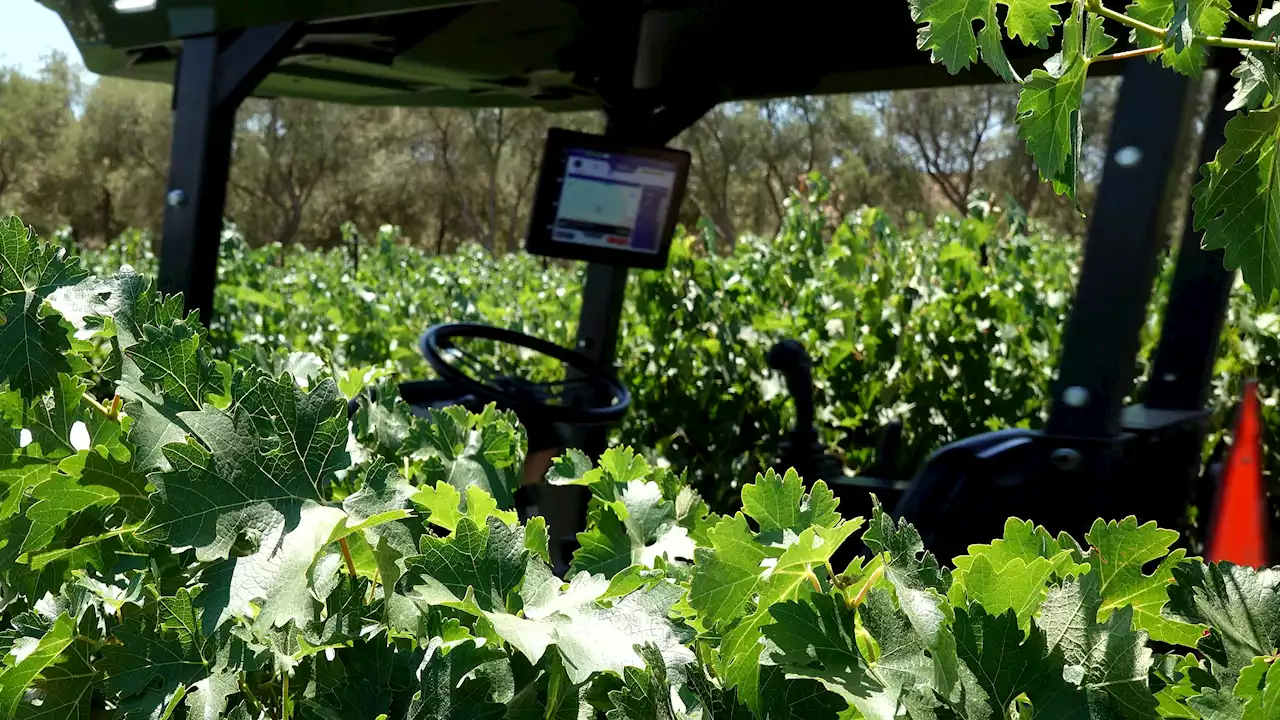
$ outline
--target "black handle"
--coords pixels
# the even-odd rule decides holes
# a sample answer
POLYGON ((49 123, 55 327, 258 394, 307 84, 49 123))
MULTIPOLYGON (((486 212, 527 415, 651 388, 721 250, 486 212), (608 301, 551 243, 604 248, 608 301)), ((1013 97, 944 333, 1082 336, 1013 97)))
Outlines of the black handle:
POLYGON ((784 339, 773 346, 765 357, 769 367, 781 373, 785 381, 796 408, 796 423, 792 433, 793 438, 799 439, 801 435, 812 438, 816 438, 814 399, 814 390, 812 378, 812 360, 802 344, 795 339, 784 339))

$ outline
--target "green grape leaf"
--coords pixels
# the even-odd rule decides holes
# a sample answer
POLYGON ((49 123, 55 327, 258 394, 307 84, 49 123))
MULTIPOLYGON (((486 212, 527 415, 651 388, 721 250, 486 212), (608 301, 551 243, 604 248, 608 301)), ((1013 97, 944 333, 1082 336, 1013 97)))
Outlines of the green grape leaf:
POLYGON ((698 612, 700 618, 707 627, 723 628, 740 617, 747 602, 757 591, 764 562, 775 554, 768 548, 755 542, 755 536, 748 525, 745 517, 740 513, 722 519, 710 532, 712 548, 698 548, 694 577, 690 589, 690 603, 698 612))
POLYGON ((1163 718, 1184 718, 1188 720, 1199 720, 1199 715, 1188 706, 1189 699, 1198 695, 1200 691, 1191 680, 1192 672, 1202 672, 1203 669, 1195 655, 1189 653, 1185 655, 1154 655, 1150 681, 1150 688, 1158 702, 1157 711, 1163 718))
POLYGON ((1097 575, 1090 573, 1067 581, 1050 590, 1035 624, 1045 633, 1049 650, 1059 649, 1069 668, 1081 668, 1083 677, 1080 682, 1088 697, 1090 706, 1096 712, 1106 707, 1109 716, 1133 720, 1158 718, 1158 703, 1147 683, 1154 659, 1147 646, 1147 634, 1131 627, 1133 607, 1127 605, 1112 613, 1104 624, 1096 621, 1102 604, 1097 575))
POLYGON ((276 381, 264 375, 238 373, 234 382, 232 418, 211 408, 184 417, 204 447, 193 442, 167 445, 162 449, 171 469, 149 476, 157 489, 152 497, 153 511, 144 528, 144 537, 182 547, 195 547, 199 561, 226 559, 239 534, 247 532, 261 538, 283 527, 290 532, 298 522, 303 503, 321 501, 321 489, 336 469, 346 466, 345 406, 330 383, 323 383, 309 393, 297 389, 286 377, 276 381))
POLYGON ((772 468, 763 475, 757 477, 754 483, 744 486, 742 490, 743 511, 754 520, 762 533, 789 533, 793 536, 814 525, 832 527, 842 518, 836 509, 838 501, 824 482, 819 479, 807 495, 804 491, 804 483, 794 469, 789 469, 784 476, 779 476, 772 468))
POLYGON ((568 679, 559 661, 553 655, 548 668, 518 690, 516 696, 507 704, 505 720, 597 720, 598 713, 591 703, 593 693, 603 693, 607 698, 607 693, 617 681, 613 677, 603 676, 600 680, 606 679, 613 682, 587 683, 576 687, 568 679))
POLYGON ((658 649, 668 669, 683 668, 695 659, 686 645, 692 634, 668 619, 672 607, 682 594, 683 588, 668 582, 662 582, 611 601, 607 608, 598 601, 608 585, 601 578, 589 588, 576 591, 572 584, 561 596, 537 606, 525 606, 525 615, 535 622, 551 626, 551 642, 556 646, 568 676, 573 683, 580 684, 596 673, 611 672, 622 675, 627 667, 643 667, 643 659, 635 648, 647 645, 658 649))
POLYGON ((377 457, 366 470, 359 490, 343 500, 342 506, 348 517, 342 534, 358 531, 370 547, 380 581, 387 594, 391 594, 404 571, 403 558, 416 554, 420 530, 408 523, 392 522, 411 516, 412 498, 416 490, 401 477, 393 464, 377 457))
POLYGON ((76 422, 90 419, 83 411, 84 407, 83 397, 87 384, 79 378, 59 373, 57 386, 51 394, 39 398, 30 405, 26 424, 32 435, 32 442, 43 458, 58 459, 73 454, 78 450, 71 442, 72 431, 76 422))
POLYGON ((1137 519, 1131 516, 1123 520, 1110 522, 1096 521, 1085 537, 1091 546, 1090 561, 1099 580, 1102 601, 1098 620, 1104 621, 1119 608, 1132 605, 1134 626, 1148 633, 1153 640, 1194 647, 1201 635, 1202 627, 1164 617, 1162 611, 1169 599, 1168 589, 1174 578, 1174 569, 1185 561, 1185 550, 1169 550, 1178 537, 1177 531, 1159 529, 1154 522, 1138 525, 1137 519), (1159 560, 1159 564, 1150 575, 1143 572, 1144 564, 1159 560))
POLYGON ((11 568, 22 553, 22 547, 26 538, 30 532, 31 524, 24 514, 16 515, 9 520, 0 520, 0 568, 11 568))
POLYGON ((525 523, 525 546, 532 556, 539 558, 544 563, 551 565, 550 548, 550 539, 546 519, 541 516, 533 516, 525 523))
POLYGON ((841 695, 852 704, 871 693, 873 687, 866 664, 857 648, 854 611, 846 604, 829 595, 814 594, 805 601, 782 602, 769 607, 772 623, 763 627, 763 633, 777 648, 771 653, 768 660, 793 674, 814 679, 841 695))
POLYGON ((735 692, 720 687, 707 673, 705 667, 696 666, 688 669, 686 676, 686 687, 696 700, 704 718, 708 720, 749 720, 755 716, 737 699, 735 692))
POLYGON ((1099 16, 1084 17, 1082 4, 1077 0, 1064 27, 1062 51, 1046 62, 1044 69, 1035 69, 1023 84, 1017 108, 1019 135, 1026 143, 1028 151, 1035 160, 1043 178, 1053 182, 1056 192, 1076 198, 1083 130, 1080 117, 1089 58, 1104 52, 1114 45, 1114 40, 1103 30, 1103 19, 1099 16))
POLYGON ((913 629, 931 651, 936 662, 937 688, 940 694, 947 695, 956 680, 954 638, 948 627, 950 608, 944 597, 953 581, 950 572, 939 566, 935 557, 926 551, 918 531, 904 520, 895 523, 876 500, 873 506, 873 517, 862 539, 868 548, 882 558, 885 576, 893 587, 901 608, 913 629))
POLYGON ((465 498, 454 486, 443 480, 438 480, 434 487, 423 486, 416 488, 410 499, 415 503, 425 508, 428 512, 425 518, 429 523, 450 532, 456 530, 459 520, 466 516, 478 525, 483 524, 489 516, 497 517, 507 524, 513 524, 518 520, 515 511, 499 510, 496 500, 479 486, 473 485, 465 488, 465 498))
POLYGON ((94 681, 98 672, 92 667, 88 644, 83 642, 73 642, 65 648, 60 656, 42 670, 39 679, 29 688, 23 702, 18 707, 13 720, 90 720, 94 681))
POLYGON ((879 653, 874 662, 875 673, 874 678, 880 686, 875 692, 854 703, 869 720, 888 720, 899 717, 904 709, 911 718, 929 718, 934 716, 933 708, 938 704, 931 689, 934 683, 935 662, 930 657, 923 638, 913 629, 906 615, 896 606, 890 593, 885 588, 872 588, 858 609, 863 626, 876 643, 879 653))
POLYGON ((288 525, 275 519, 262 526, 260 536, 256 527, 246 535, 252 539, 250 551, 225 558, 213 563, 201 573, 200 580, 205 586, 195 602, 202 610, 203 633, 210 635, 233 617, 255 618, 258 623, 267 627, 278 627, 292 621, 300 625, 311 619, 318 603, 312 593, 309 572, 322 550, 342 532, 346 516, 341 510, 307 501, 299 509, 296 521, 288 525))
POLYGON ((1243 712, 1243 705, 1239 698, 1235 697, 1230 690, 1211 687, 1202 688, 1201 694, 1189 699, 1188 705, 1196 714, 1197 720, 1241 720, 1243 712))
POLYGON ((586 454, 575 448, 570 448, 562 455, 554 460, 551 467, 548 471, 545 480, 552 485, 572 485, 588 487, 600 480, 603 475, 603 471, 595 472, 594 464, 586 454))
POLYGON ((1242 60, 1232 72, 1233 77, 1237 78, 1234 95, 1226 107, 1226 111, 1256 110, 1262 107, 1268 98, 1274 97, 1280 85, 1280 64, 1274 54, 1266 52, 1242 51, 1242 60))
MULTIPOLYGON (((353 641, 350 646, 335 650, 334 660, 315 664, 313 680, 314 692, 304 694, 297 707, 300 717, 309 720, 345 720, 349 718, 376 718, 389 712, 406 695, 413 695, 411 683, 416 682, 415 674, 424 656, 424 652, 398 652, 396 646, 387 642, 385 636, 353 641)), ((408 708, 405 701, 398 717, 408 708)))
POLYGON ((33 489, 48 480, 56 470, 56 466, 42 459, 23 456, 0 456, 0 521, 17 514, 33 489))
POLYGON ((89 278, 73 286, 59 288, 49 297, 49 301, 77 330, 95 334, 102 334, 114 338, 117 352, 128 349, 143 339, 143 328, 147 325, 166 327, 187 318, 188 323, 195 323, 193 314, 184 316, 182 295, 163 296, 156 290, 154 281, 138 273, 130 267, 123 267, 114 276, 89 278))
POLYGON ((995 0, 911 0, 910 5, 914 21, 925 26, 919 30, 918 47, 931 52, 933 61, 943 63, 952 74, 968 67, 981 56, 988 66, 1006 81, 1017 81, 1016 76, 1001 46, 1001 30, 997 16, 997 3, 1007 6, 1006 27, 1011 37, 1019 38, 1024 44, 1044 47, 1062 20, 1054 8, 1066 0, 1005 0, 999 3, 995 0), (972 24, 976 21, 982 23, 982 29, 975 35, 972 24))
POLYGON ((1200 181, 1193 187, 1195 228, 1204 231, 1203 247, 1209 250, 1225 249, 1225 267, 1240 269, 1246 282, 1259 302, 1269 302, 1272 291, 1280 287, 1280 176, 1278 172, 1277 143, 1280 138, 1280 108, 1271 107, 1236 116, 1227 123, 1225 144, 1217 151, 1214 161, 1202 166, 1200 181))
POLYGON ((1049 652, 1043 632, 1033 626, 1026 639, 1013 612, 992 616, 975 604, 967 609, 956 608, 954 628, 958 656, 963 666, 962 683, 965 691, 955 709, 967 718, 998 718, 1006 716, 1006 710, 1017 696, 1025 694, 1033 705, 1036 715, 1048 718, 1090 718, 1090 712, 1083 692, 1064 679, 1064 665, 1061 655, 1049 652))
POLYGON ((416 437, 424 449, 414 452, 427 454, 428 460, 422 467, 422 486, 435 486, 442 480, 461 492, 474 485, 492 496, 500 509, 509 510, 515 507, 514 495, 521 482, 521 467, 518 461, 523 461, 528 441, 514 416, 490 405, 480 414, 473 414, 460 407, 453 407, 434 413, 429 423, 415 423, 416 437))
POLYGON ((106 646, 97 667, 103 672, 103 688, 109 695, 120 698, 125 704, 123 714, 127 717, 167 717, 177 705, 189 689, 208 675, 207 665, 194 644, 183 645, 178 639, 164 636, 154 628, 148 626, 139 618, 133 618, 111 630, 112 636, 117 643, 106 646))
POLYGON ((772 719, 787 720, 833 720, 850 717, 848 705, 840 696, 827 690, 819 683, 810 679, 789 677, 782 669, 774 666, 759 667, 761 711, 758 716, 772 719))
POLYGON ((873 667, 868 665, 858 645, 853 609, 836 597, 814 594, 808 601, 777 604, 770 610, 777 622, 763 629, 776 648, 767 655, 767 661, 776 664, 791 677, 808 677, 820 682, 858 710, 866 720, 891 720, 902 717, 933 718, 936 701, 931 698, 932 664, 920 639, 912 630, 906 618, 895 606, 891 595, 881 588, 870 592, 859 609, 864 627, 876 641, 879 652, 873 667))
POLYGON ((275 461, 274 468, 276 473, 303 476, 317 489, 325 487, 332 481, 334 473, 345 469, 351 464, 346 448, 348 438, 346 401, 338 395, 336 385, 327 378, 308 391, 301 389, 287 374, 274 379, 256 371, 243 374, 244 389, 236 387, 240 378, 233 379, 233 393, 236 397, 233 415, 239 420, 246 415, 254 426, 257 437, 279 437, 278 447, 272 454, 275 461))
POLYGON ((618 501, 624 489, 632 482, 641 482, 649 479, 653 471, 644 458, 628 446, 610 448, 601 455, 598 467, 593 468, 589 459, 580 451, 571 449, 554 462, 546 477, 550 485, 587 487, 599 502, 612 505, 621 519, 625 519, 626 509, 618 501))
POLYGON ((1150 25, 1167 30, 1164 39, 1142 29, 1132 30, 1132 39, 1140 47, 1152 47, 1164 44, 1168 48, 1160 54, 1161 62, 1167 67, 1186 75, 1197 75, 1205 66, 1207 49, 1201 44, 1193 41, 1194 36, 1222 36, 1228 21, 1229 0, 1136 0, 1127 7, 1127 14, 1150 25))
POLYGON ((185 320, 165 326, 143 326, 141 341, 129 347, 125 352, 126 356, 135 363, 140 373, 138 380, 153 388, 166 399, 172 399, 188 409, 198 409, 204 404, 206 396, 220 390, 213 364, 200 350, 201 342, 198 326, 185 320))
POLYGON ((1235 696, 1244 702, 1242 710, 1241 720, 1269 720, 1280 716, 1280 665, 1266 658, 1255 658, 1250 666, 1244 668, 1234 689, 1235 696))
POLYGON ((514 686, 509 665, 501 651, 484 645, 482 640, 468 640, 447 648, 439 638, 432 640, 417 672, 418 687, 404 720, 500 720, 505 714, 504 704, 514 696, 514 686))
POLYGON ((1189 621, 1208 625, 1211 633, 1203 639, 1215 642, 1210 648, 1202 641, 1199 648, 1226 672, 1236 673, 1249 665, 1254 657, 1274 655, 1280 647, 1280 571, 1261 570, 1224 563, 1206 565, 1199 563, 1185 563, 1172 569, 1176 582, 1168 608, 1170 613, 1189 621))
POLYGON ((364 597, 368 592, 369 582, 361 578, 342 576, 337 585, 324 600, 324 611, 320 613, 318 607, 316 614, 307 624, 304 632, 307 642, 316 647, 331 646, 357 640, 364 625, 364 597))
MULTIPOLYGON (((184 321, 174 320, 160 327, 144 324, 136 328, 137 335, 128 337, 132 344, 122 342, 122 372, 118 392, 125 401, 125 410, 133 420, 128 437, 133 446, 136 466, 143 472, 154 469, 169 470, 168 460, 163 451, 164 446, 181 442, 195 431, 190 425, 208 395, 221 391, 221 384, 213 365, 207 358, 196 325, 197 319, 193 316, 184 321), (170 376, 165 363, 172 363, 175 368, 170 376)), ((141 297, 153 304, 149 309, 140 305, 133 308, 134 313, 166 319, 172 309, 148 292, 141 297)))
POLYGON ((31 494, 36 501, 26 512, 26 516, 31 522, 31 528, 23 547, 24 552, 40 551, 53 541, 55 533, 73 516, 92 507, 118 507, 124 511, 128 521, 135 522, 142 520, 149 509, 148 504, 145 479, 133 471, 130 463, 117 461, 96 450, 89 450, 63 461, 59 466, 64 472, 52 473, 46 481, 36 486, 31 494))
POLYGON ((631 480, 623 486, 617 503, 599 504, 593 509, 590 529, 578 534, 579 548, 572 557, 571 569, 573 573, 588 572, 613 576, 628 567, 637 564, 652 567, 659 558, 693 560, 694 546, 687 529, 677 524, 675 505, 665 499, 658 484, 652 481, 631 480), (615 512, 617 505, 622 506, 624 519, 620 520, 615 512))
POLYGON ((198 560, 205 561, 227 558, 240 535, 245 532, 257 541, 298 525, 303 504, 316 499, 316 490, 305 477, 298 475, 273 476, 271 463, 264 458, 256 438, 244 433, 242 427, 236 435, 240 442, 211 453, 193 441, 165 446, 164 453, 172 469, 150 475, 156 490, 152 496, 153 512, 147 521, 142 534, 145 539, 181 547, 195 547, 198 560))
POLYGON ((391 521, 405 519, 411 516, 411 503, 416 491, 398 472, 395 466, 380 458, 376 458, 365 471, 359 490, 343 499, 342 508, 348 514, 347 530, 367 529, 373 538, 385 535, 395 535, 396 542, 409 552, 413 552, 412 537, 405 525, 399 523, 387 524, 391 521))
MULTIPOLYGON (((607 595, 611 583, 603 577, 580 572, 565 588, 544 565, 532 561, 523 575, 504 586, 520 585, 519 597, 524 605, 517 616, 504 608, 491 609, 479 603, 485 596, 472 585, 445 581, 427 574, 415 580, 409 596, 420 605, 445 605, 485 618, 500 637, 536 664, 554 645, 568 677, 575 684, 584 683, 596 673, 611 672, 621 675, 626 667, 643 667, 643 661, 633 648, 650 642, 661 650, 668 668, 682 667, 694 659, 685 645, 691 634, 667 618, 683 592, 682 588, 665 580, 635 590, 623 596, 607 595), (609 604, 600 602, 608 596, 609 604)), ((471 557, 479 576, 488 562, 484 557, 471 557)), ((411 559, 412 568, 419 571, 424 564, 411 559)), ((459 532, 472 523, 464 519, 459 532)), ((491 529, 498 522, 490 518, 491 529)))
POLYGON ((748 527, 744 516, 740 513, 722 520, 712 531, 713 549, 699 548, 695 572, 690 588, 689 601, 704 626, 721 630, 725 634, 719 651, 726 687, 736 688, 741 701, 758 713, 762 707, 760 658, 761 650, 761 629, 770 622, 769 608, 775 603, 804 597, 819 584, 818 573, 824 574, 830 558, 861 524, 860 520, 845 522, 830 528, 815 526, 806 530, 784 550, 761 541, 748 527), (748 601, 755 598, 755 610, 743 618, 748 601))
POLYGON ((1038 558, 1051 560, 1056 574, 1063 576, 1088 571, 1089 563, 1076 561, 1084 551, 1065 533, 1055 538, 1044 527, 1016 518, 1008 518, 1005 524, 1003 536, 989 544, 969 545, 967 554, 953 559, 955 582, 962 582, 963 576, 977 557, 985 556, 993 567, 999 569, 1015 559, 1022 559, 1028 565, 1038 558))
POLYGON ((61 615, 49 630, 40 637, 24 637, 19 639, 0 660, 0 717, 14 717, 24 699, 26 690, 38 681, 44 671, 54 665, 65 649, 74 642, 75 624, 71 616, 61 615))
POLYGON ((452 535, 442 538, 426 535, 421 540, 420 554, 406 559, 407 567, 433 580, 457 598, 463 598, 471 590, 480 609, 486 611, 505 611, 508 606, 508 597, 517 589, 524 575, 529 553, 524 546, 523 528, 508 526, 499 518, 489 517, 482 526, 468 517, 462 517, 452 535))
POLYGON ((1055 562, 1044 558, 1036 558, 1029 563, 1017 557, 997 569, 985 555, 978 555, 954 586, 962 589, 963 595, 971 601, 983 606, 991 614, 1001 614, 1007 610, 1013 610, 1017 616, 1020 624, 1025 627, 1039 608, 1048 590, 1048 583, 1054 575, 1055 562))
POLYGON ((675 504, 677 524, 686 529, 697 545, 704 546, 710 545, 709 532, 719 517, 711 513, 707 504, 699 494, 692 488, 688 486, 682 486, 677 492, 675 504))
POLYGON ((592 509, 588 521, 588 529, 577 534, 579 546, 573 553, 570 569, 573 576, 584 573, 592 573, 612 577, 633 565, 633 546, 636 542, 628 534, 623 521, 619 520, 612 505, 598 505, 592 509))
POLYGON ((638 653, 644 661, 644 667, 627 667, 624 671, 624 688, 609 692, 608 697, 615 706, 606 713, 607 720, 676 720, 677 716, 672 704, 667 669, 661 653, 657 647, 648 644, 638 648, 638 653))
MULTIPOLYGON (((1241 54, 1241 62, 1231 73, 1237 80, 1232 99, 1225 108, 1229 111, 1260 109, 1280 88, 1280 64, 1275 52, 1243 50, 1241 54)), ((1280 31, 1280 13, 1274 5, 1262 12, 1258 20, 1259 27, 1253 34, 1253 39, 1263 41, 1273 41, 1280 31)))
POLYGON ((46 298, 57 289, 77 284, 87 276, 76 258, 71 257, 59 246, 40 242, 17 217, 11 216, 0 221, 0 386, 7 384, 29 402, 58 385, 58 373, 71 373, 73 369, 68 359, 71 348, 60 314, 45 305, 46 298))

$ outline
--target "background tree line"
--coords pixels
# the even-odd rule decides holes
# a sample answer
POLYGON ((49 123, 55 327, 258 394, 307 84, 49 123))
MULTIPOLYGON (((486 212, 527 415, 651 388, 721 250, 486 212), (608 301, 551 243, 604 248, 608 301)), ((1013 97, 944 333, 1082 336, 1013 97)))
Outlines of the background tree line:
MULTIPOLYGON (((525 109, 367 108, 285 99, 249 100, 239 113, 227 213, 252 242, 328 246, 340 241, 340 222, 350 220, 367 232, 386 222, 397 225, 415 242, 442 253, 467 240, 499 252, 517 248, 522 238, 545 133, 552 125, 599 132, 604 120, 594 113, 556 115, 525 109)), ((674 142, 695 156, 682 217, 685 224, 708 223, 729 243, 744 233, 771 234, 782 220, 786 195, 801 175, 817 170, 832 178, 839 212, 875 204, 898 216, 911 212, 965 211, 970 193, 980 187, 1012 200, 1065 233, 1083 229, 1080 214, 1042 183, 1014 128, 1016 88, 991 86, 721 104, 674 142)), ((89 83, 67 58, 55 55, 34 75, 0 68, 0 209, 19 211, 44 233, 68 226, 82 243, 102 244, 130 226, 159 231, 170 147, 170 87, 103 77, 89 83)), ((1085 185, 1092 187, 1101 165, 1116 84, 1106 81, 1090 86, 1085 103, 1087 138, 1085 185)))

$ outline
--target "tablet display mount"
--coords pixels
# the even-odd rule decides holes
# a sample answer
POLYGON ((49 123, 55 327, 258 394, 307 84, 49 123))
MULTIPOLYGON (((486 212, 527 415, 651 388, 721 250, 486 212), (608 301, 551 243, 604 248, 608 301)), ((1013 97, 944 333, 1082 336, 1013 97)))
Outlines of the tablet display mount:
POLYGON ((684 194, 690 162, 689 153, 668 148, 625 145, 603 136, 552 128, 548 136, 525 249, 532 254, 589 261, 617 266, 654 269, 665 268, 679 209, 684 194))

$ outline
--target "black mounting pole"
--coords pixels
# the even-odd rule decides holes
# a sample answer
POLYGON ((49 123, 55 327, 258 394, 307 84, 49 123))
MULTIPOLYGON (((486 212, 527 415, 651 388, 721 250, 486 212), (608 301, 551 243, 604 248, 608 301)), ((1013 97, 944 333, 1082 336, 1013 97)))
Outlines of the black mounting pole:
MULTIPOLYGON (((1224 269, 1224 250, 1207 251, 1201 247, 1201 232, 1194 230, 1193 211, 1190 206, 1150 377, 1144 399, 1144 406, 1156 410, 1202 410, 1206 403, 1231 289, 1237 273, 1224 269)), ((1226 109, 1234 93, 1234 81, 1227 69, 1219 69, 1206 123, 1200 155, 1200 165, 1212 162, 1218 150, 1225 142, 1225 126, 1234 113, 1226 109)))
POLYGON ((237 34, 211 33, 184 37, 175 76, 173 101, 174 121, 170 166, 160 258, 158 286, 165 293, 184 293, 186 311, 196 310, 207 327, 212 317, 214 289, 217 277, 218 254, 227 189, 236 111, 244 100, 275 66, 295 48, 303 33, 302 23, 286 23, 249 29, 237 34))
POLYGON ((1107 439, 1119 435, 1122 403, 1132 389, 1140 337, 1166 237, 1167 198, 1175 179, 1171 171, 1182 134, 1188 81, 1180 75, 1140 58, 1127 61, 1113 122, 1106 163, 1086 241, 1083 266, 1071 315, 1064 335, 1062 356, 1047 431, 1048 435, 1107 439))

